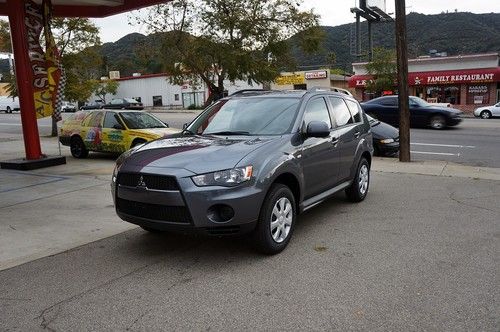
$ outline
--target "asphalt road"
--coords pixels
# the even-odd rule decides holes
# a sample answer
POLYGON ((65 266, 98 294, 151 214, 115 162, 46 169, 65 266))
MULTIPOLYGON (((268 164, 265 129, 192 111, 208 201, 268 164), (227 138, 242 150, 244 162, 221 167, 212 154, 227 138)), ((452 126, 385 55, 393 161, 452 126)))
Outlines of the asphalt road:
MULTIPOLYGON (((411 129, 411 148, 413 160, 443 160, 471 166, 500 167, 500 155, 498 142, 500 142, 500 119, 491 119, 487 120, 466 118, 459 126, 439 131, 428 129, 411 129)), ((13 135, 21 137, 22 133, 19 113, 12 114, 0 114, 0 140, 2 135, 13 135)), ((158 112, 154 114, 174 128, 182 128, 183 124, 191 121, 199 113, 195 111, 183 113, 162 113, 158 112)), ((40 135, 49 135, 51 128, 50 118, 38 120, 40 135)), ((63 114, 65 118, 69 114, 63 114)))
POLYGON ((500 248, 499 204, 500 186, 492 181, 404 174, 374 173, 368 197, 363 203, 350 204, 340 194, 301 216, 289 247, 281 254, 269 257, 256 254, 246 240, 193 237, 168 234, 153 235, 137 229, 0 272, 0 331, 28 331, 42 329, 54 331, 113 330, 165 330, 169 331, 250 330, 356 330, 498 331, 500 324, 499 252, 500 248))

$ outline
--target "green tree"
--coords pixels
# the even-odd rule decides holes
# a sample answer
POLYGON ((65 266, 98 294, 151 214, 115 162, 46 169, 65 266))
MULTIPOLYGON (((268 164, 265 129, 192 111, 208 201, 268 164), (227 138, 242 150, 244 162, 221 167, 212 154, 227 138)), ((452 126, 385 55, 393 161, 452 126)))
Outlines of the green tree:
POLYGON ((368 63, 366 66, 367 73, 372 76, 372 80, 368 81, 366 87, 367 91, 374 93, 378 96, 382 94, 383 91, 394 91, 395 87, 397 69, 396 60, 396 51, 382 48, 374 48, 373 61, 368 63))
POLYGON ((119 82, 114 80, 106 80, 102 81, 93 81, 94 87, 93 85, 93 90, 92 92, 97 96, 105 103, 106 103, 106 95, 108 94, 115 95, 117 90, 119 86, 119 82))
POLYGON ((10 34, 10 29, 9 24, 7 21, 3 20, 0 19, 0 52, 6 52, 11 53, 12 51, 11 41, 10 34))
POLYGON ((4 77, 5 82, 7 82, 6 91, 8 94, 8 96, 14 98, 14 97, 18 97, 18 92, 16 79, 15 75, 13 75, 9 72, 10 73, 6 73, 4 77))
POLYGON ((152 33, 162 33, 161 46, 159 54, 166 71, 172 74, 173 83, 181 83, 194 75, 199 76, 211 92, 208 102, 224 93, 224 81, 245 80, 249 82, 263 83, 273 81, 279 74, 280 69, 293 63, 287 39, 294 35, 298 35, 300 48, 311 53, 319 48, 323 35, 318 25, 318 16, 313 13, 299 10, 301 0, 175 0, 167 4, 158 5, 152 8, 146 18, 136 18, 137 23, 145 24, 152 33))
POLYGON ((102 58, 95 48, 87 48, 80 52, 76 53, 69 53, 64 56, 63 61, 66 77, 66 83, 64 95, 66 100, 74 102, 84 102, 89 99, 96 88, 97 80, 101 77, 102 58))

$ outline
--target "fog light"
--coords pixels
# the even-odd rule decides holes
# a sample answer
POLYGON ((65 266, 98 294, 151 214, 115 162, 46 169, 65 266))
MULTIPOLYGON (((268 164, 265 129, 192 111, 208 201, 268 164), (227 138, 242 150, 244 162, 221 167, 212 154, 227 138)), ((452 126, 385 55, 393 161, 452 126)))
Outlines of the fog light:
POLYGON ((209 208, 207 212, 207 217, 212 221, 217 223, 221 223, 226 222, 230 220, 234 217, 234 211, 230 206, 221 204, 217 204, 209 208))

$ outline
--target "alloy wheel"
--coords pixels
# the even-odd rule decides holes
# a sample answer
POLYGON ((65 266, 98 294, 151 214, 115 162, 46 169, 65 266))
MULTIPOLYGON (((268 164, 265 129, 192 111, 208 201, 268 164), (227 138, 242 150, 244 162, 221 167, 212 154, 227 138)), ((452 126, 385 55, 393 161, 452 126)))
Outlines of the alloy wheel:
POLYGON ((369 171, 367 165, 363 164, 360 168, 359 172, 358 181, 358 185, 361 195, 365 194, 368 188, 369 180, 369 171))
POLYGON ((272 211, 271 218, 270 229, 273 240, 278 243, 282 243, 288 236, 290 232, 293 220, 293 209, 292 204, 289 199, 285 197, 281 197, 281 198, 277 200, 274 206, 272 211))

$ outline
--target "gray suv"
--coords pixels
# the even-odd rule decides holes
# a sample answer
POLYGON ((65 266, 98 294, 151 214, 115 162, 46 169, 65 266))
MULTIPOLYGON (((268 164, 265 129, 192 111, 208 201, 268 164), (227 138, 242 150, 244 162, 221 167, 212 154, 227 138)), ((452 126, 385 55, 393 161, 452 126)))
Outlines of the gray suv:
POLYGON ((323 201, 342 189, 351 201, 360 202, 367 196, 373 147, 370 125, 358 102, 348 95, 327 91, 315 91, 262 92, 237 95, 222 99, 205 110, 186 127, 181 134, 136 146, 119 157, 112 177, 112 191, 117 214, 121 219, 138 225, 148 231, 196 231, 218 236, 250 233, 258 249, 265 253, 274 254, 283 250, 290 240, 299 214, 323 201))

